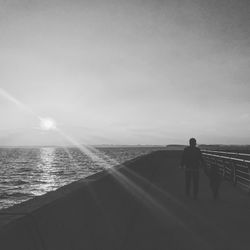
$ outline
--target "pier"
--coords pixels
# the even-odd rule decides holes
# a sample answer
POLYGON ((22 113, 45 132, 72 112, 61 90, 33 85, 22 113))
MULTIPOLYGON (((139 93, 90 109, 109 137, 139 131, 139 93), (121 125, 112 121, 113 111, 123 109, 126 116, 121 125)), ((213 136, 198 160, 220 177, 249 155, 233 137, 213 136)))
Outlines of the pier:
MULTIPOLYGON (((63 187, 59 189, 10 208, 0 211, 0 249, 7 250, 105 250, 199 250, 249 250, 250 242, 249 232, 250 224, 250 198, 247 192, 228 180, 222 182, 219 199, 214 202, 209 185, 209 179, 201 169, 200 176, 200 188, 198 201, 184 195, 184 172, 179 169, 181 151, 166 151, 154 152, 127 162, 122 165, 114 167, 63 187)), ((211 157, 207 151, 207 157, 211 157)))

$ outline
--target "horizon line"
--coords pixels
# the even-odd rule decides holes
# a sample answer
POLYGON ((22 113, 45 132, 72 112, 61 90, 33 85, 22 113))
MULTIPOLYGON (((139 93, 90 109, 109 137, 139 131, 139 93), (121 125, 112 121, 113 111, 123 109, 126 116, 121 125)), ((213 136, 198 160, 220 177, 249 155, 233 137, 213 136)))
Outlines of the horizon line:
MULTIPOLYGON (((189 144, 177 144, 179 143, 173 144, 175 143, 169 144, 106 144, 102 143, 104 144, 81 144, 84 145, 95 147, 157 147, 180 146, 186 146, 189 144)), ((68 145, 0 145, 0 148, 14 148, 21 147, 25 148, 38 147, 75 147, 74 145, 70 144, 68 145)), ((203 144, 198 144, 198 146, 250 146, 250 144, 225 144, 221 143, 209 144, 201 143, 203 144)))

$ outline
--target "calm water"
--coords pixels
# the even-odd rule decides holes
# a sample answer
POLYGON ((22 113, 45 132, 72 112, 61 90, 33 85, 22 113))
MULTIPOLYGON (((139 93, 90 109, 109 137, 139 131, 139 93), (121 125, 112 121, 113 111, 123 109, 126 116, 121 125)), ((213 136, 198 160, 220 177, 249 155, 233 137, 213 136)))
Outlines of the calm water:
MULTIPOLYGON (((56 189, 62 186, 90 175, 102 170, 103 170, 104 166, 98 159, 93 160, 76 148, 40 147, 42 148, 0 148, 0 209, 5 208, 24 201, 34 197, 56 189)), ((120 148, 99 148, 97 154, 102 157, 105 155, 115 160, 109 161, 110 166, 114 165, 136 157, 140 155, 149 153, 160 148, 136 147, 124 147, 120 148)))

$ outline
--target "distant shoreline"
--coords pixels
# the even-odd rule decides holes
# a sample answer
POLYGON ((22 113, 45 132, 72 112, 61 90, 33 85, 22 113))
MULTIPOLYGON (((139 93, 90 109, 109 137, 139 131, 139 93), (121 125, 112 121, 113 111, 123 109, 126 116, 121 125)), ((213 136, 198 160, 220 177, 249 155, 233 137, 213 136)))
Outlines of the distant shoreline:
MULTIPOLYGON (((211 150, 222 151, 241 152, 250 151, 250 145, 248 144, 244 145, 238 144, 201 144, 197 146, 202 150, 211 150)), ((182 150, 188 145, 171 144, 166 146, 166 149, 171 150, 182 150)))

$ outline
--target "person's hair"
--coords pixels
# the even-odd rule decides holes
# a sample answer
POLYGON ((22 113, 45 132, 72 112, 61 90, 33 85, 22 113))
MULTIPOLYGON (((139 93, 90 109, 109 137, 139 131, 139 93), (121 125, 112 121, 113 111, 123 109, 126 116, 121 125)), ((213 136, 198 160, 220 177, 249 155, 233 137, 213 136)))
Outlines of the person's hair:
POLYGON ((196 139, 195 138, 191 138, 189 141, 190 146, 195 146, 196 144, 196 139))

